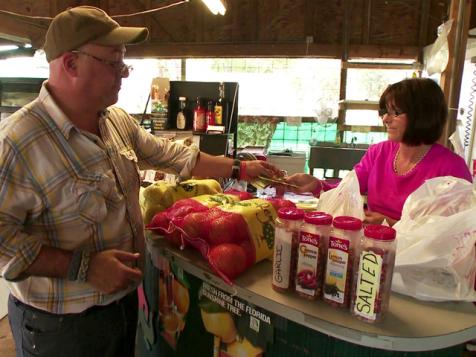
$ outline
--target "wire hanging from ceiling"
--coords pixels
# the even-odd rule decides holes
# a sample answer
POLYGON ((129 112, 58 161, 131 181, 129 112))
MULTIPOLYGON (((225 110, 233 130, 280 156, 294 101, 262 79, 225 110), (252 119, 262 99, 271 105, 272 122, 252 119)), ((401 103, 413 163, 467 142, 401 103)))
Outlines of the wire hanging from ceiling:
MULTIPOLYGON (((138 12, 127 14, 111 15, 109 16, 115 19, 116 18, 132 17, 135 16, 144 15, 156 12, 180 5, 184 3, 188 3, 190 0, 179 0, 172 3, 151 9, 146 10, 138 12)), ((27 15, 9 11, 3 10, 0 9, 0 13, 3 13, 24 18, 28 19, 37 20, 45 20, 50 21, 53 19, 52 17, 36 16, 27 15)))
POLYGON ((166 5, 152 9, 146 10, 139 12, 129 14, 117 15, 111 15, 112 18, 118 18, 131 17, 139 15, 143 15, 156 12, 179 5, 189 2, 189 0, 180 0, 170 4, 166 5))

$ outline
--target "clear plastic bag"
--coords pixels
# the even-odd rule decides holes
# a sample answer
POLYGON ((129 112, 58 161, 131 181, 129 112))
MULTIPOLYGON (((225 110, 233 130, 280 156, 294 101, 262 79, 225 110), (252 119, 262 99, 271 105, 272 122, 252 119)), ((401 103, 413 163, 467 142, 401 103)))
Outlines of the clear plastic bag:
POLYGON ((476 294, 474 287, 476 272, 475 246, 476 238, 476 198, 472 184, 462 179, 451 177, 438 177, 427 181, 407 198, 403 208, 401 220, 394 226, 397 232, 397 250, 392 290, 407 295, 423 300, 436 301, 476 301, 476 294))

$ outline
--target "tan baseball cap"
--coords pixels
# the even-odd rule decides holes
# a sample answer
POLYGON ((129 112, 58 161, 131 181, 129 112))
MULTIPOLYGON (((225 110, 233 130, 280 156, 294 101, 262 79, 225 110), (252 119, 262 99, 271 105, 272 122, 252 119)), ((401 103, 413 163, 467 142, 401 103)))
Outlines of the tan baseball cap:
POLYGON ((66 52, 76 49, 87 43, 92 43, 107 46, 113 46, 139 43, 145 41, 148 36, 148 29, 144 27, 122 27, 101 9, 90 6, 80 6, 68 9, 58 14, 52 21, 46 34, 45 42, 43 48, 45 52, 48 63, 66 52))

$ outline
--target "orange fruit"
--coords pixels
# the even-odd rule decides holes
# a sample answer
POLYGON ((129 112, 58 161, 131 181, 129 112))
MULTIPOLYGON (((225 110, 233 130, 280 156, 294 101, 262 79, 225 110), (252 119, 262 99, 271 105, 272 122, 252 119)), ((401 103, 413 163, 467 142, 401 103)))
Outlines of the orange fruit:
POLYGON ((245 250, 242 246, 232 243, 224 243, 214 247, 210 250, 208 255, 208 259, 213 268, 225 274, 228 278, 232 279, 244 271, 247 267, 247 254, 245 250))
POLYGON ((176 280, 174 279, 172 284, 173 300, 177 308, 177 310, 180 314, 185 315, 187 312, 189 308, 190 303, 190 299, 188 290, 180 283, 176 280))
POLYGON ((162 323, 166 331, 172 334, 176 332, 178 330, 179 326, 179 318, 175 312, 170 312, 163 315, 162 316, 162 323))
POLYGON ((158 287, 159 293, 159 309, 160 313, 164 313, 168 310, 167 307, 167 295, 166 286, 164 282, 163 278, 159 278, 159 289, 158 287))
POLYGON ((240 357, 244 356, 251 357, 259 357, 263 355, 263 350, 259 347, 252 345, 245 337, 241 340, 237 340, 227 345, 227 353, 232 357, 240 357))
POLYGON ((237 332, 231 313, 225 312, 210 313, 202 309, 201 310, 201 315, 204 326, 207 331, 212 334, 218 337, 225 343, 230 343, 236 340, 237 332))

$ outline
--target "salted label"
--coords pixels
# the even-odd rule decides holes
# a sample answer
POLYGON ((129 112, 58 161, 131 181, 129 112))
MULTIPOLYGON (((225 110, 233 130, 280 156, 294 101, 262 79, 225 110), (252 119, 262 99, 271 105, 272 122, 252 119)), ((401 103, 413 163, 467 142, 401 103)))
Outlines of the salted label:
POLYGON ((382 257, 379 255, 371 251, 363 251, 360 256, 359 265, 358 278, 356 288, 356 292, 355 301, 353 309, 355 314, 366 318, 370 320, 375 320, 376 316, 375 309, 375 304, 377 300, 380 287, 380 279, 382 267, 382 257))

